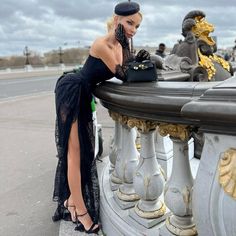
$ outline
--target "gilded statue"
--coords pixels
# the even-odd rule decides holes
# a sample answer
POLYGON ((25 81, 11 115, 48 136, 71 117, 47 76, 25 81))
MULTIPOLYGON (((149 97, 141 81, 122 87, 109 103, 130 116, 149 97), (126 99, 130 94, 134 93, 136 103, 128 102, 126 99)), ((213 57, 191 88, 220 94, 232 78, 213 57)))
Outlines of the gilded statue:
POLYGON ((195 65, 197 69, 192 75, 191 81, 219 81, 227 79, 233 75, 233 70, 231 64, 227 61, 217 54, 217 45, 212 36, 211 38, 211 33, 214 32, 214 27, 212 23, 207 22, 205 13, 199 10, 195 10, 189 12, 184 18, 182 25, 182 35, 184 36, 184 40, 175 45, 171 53, 176 55, 179 57, 185 57, 190 58, 193 66, 195 65))

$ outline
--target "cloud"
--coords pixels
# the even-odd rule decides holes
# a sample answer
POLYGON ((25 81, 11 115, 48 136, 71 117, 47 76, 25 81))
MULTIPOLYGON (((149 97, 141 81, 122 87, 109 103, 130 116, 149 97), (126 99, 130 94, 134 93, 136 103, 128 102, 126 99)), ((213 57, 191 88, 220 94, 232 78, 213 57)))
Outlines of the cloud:
MULTIPOLYGON (((97 1, 97 0, 84 1, 80 0, 69 0, 65 1, 55 0, 2 0, 0 11, 0 35, 1 39, 0 44, 0 56, 15 54, 23 54, 23 50, 26 45, 33 51, 44 52, 49 50, 58 49, 59 46, 65 47, 65 43, 70 47, 87 46, 91 44, 95 38, 106 33, 106 20, 112 15, 114 7, 118 1, 104 0, 97 1)), ((207 21, 211 23, 215 26, 215 32, 213 33, 217 38, 218 48, 233 47, 236 36, 236 1, 231 1, 229 5, 223 0, 206 1, 204 0, 193 1, 185 0, 178 1, 174 0, 136 0, 140 3, 143 16, 143 22, 137 34, 134 39, 134 45, 140 46, 144 45, 157 46, 160 42, 164 42, 170 49, 178 39, 182 38, 181 33, 181 27, 183 18, 189 11, 198 9, 205 12, 207 21)))

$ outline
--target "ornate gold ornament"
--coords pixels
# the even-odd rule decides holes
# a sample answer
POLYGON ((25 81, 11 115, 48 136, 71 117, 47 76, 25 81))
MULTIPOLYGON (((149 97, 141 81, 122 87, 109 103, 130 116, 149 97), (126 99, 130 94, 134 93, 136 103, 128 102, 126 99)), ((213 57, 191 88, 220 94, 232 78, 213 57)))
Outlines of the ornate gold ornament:
POLYGON ((120 114, 109 110, 109 114, 111 118, 115 121, 117 121, 122 124, 124 125, 128 125, 131 128, 137 127, 140 132, 148 132, 151 130, 153 130, 157 128, 158 122, 146 120, 139 119, 135 118, 131 118, 127 116, 123 115, 120 114))
POLYGON ((214 31, 214 27, 213 24, 208 23, 205 19, 205 18, 201 16, 196 16, 195 19, 196 24, 192 27, 192 31, 196 37, 202 40, 207 43, 207 44, 211 46, 215 45, 215 42, 212 37, 211 37, 208 35, 214 31))
POLYGON ((109 114, 111 118, 115 121, 117 121, 122 124, 125 125, 127 124, 128 118, 127 116, 123 115, 120 114, 109 110, 109 114))
POLYGON ((222 187, 226 193, 232 197, 236 200, 236 149, 232 148, 229 149, 223 153, 223 155, 220 160, 219 163, 218 167, 219 171, 219 182, 222 187))
POLYGON ((216 74, 216 70, 213 61, 214 61, 220 64, 223 68, 229 72, 230 72, 230 64, 222 58, 214 54, 210 56, 209 57, 202 54, 199 48, 198 49, 198 55, 200 60, 199 61, 199 65, 200 65, 207 70, 208 75, 208 79, 211 80, 214 75, 216 74))
POLYGON ((200 65, 207 70, 208 76, 208 80, 211 80, 214 75, 216 74, 216 70, 214 65, 210 57, 206 56, 202 54, 199 48, 198 49, 197 53, 198 51, 199 61, 199 65, 200 65))
POLYGON ((159 124, 158 130, 161 136, 165 136, 169 134, 170 136, 174 138, 178 138, 184 141, 188 140, 190 136, 190 127, 186 125, 174 124, 160 123, 162 124, 159 124))
MULTIPOLYGON (((196 25, 192 27, 192 31, 194 35, 198 38, 202 40, 210 46, 214 46, 215 42, 212 37, 209 36, 210 33, 214 31, 214 26, 206 21, 202 16, 196 16, 195 19, 196 25)), ((208 79, 211 80, 214 75, 216 74, 216 70, 213 61, 217 62, 218 63, 225 69, 229 72, 230 72, 230 64, 222 58, 214 54, 211 56, 206 56, 202 54, 199 48, 198 47, 199 64, 200 65, 207 70, 208 75, 208 79)))
POLYGON ((118 121, 118 117, 121 115, 117 113, 110 110, 108 111, 110 116, 114 121, 118 121))
POLYGON ((228 71, 229 73, 230 71, 230 66, 229 62, 225 61, 222 57, 216 56, 218 55, 213 54, 213 56, 210 56, 211 59, 217 62, 222 65, 222 67, 228 71))
POLYGON ((146 120, 143 120, 135 118, 129 118, 127 124, 130 128, 137 127, 139 131, 143 133, 148 132, 152 130, 155 130, 158 124, 158 122, 146 120))

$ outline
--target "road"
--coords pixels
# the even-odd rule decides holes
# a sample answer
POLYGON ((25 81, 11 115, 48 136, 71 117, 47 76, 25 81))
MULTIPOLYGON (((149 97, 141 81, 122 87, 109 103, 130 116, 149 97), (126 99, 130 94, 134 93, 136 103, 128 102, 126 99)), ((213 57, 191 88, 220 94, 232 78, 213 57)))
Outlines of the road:
POLYGON ((24 78, 22 78, 0 79, 0 99, 5 99, 11 97, 15 97, 25 95, 34 94, 38 93, 45 92, 53 91, 57 80, 58 76, 46 76, 42 77, 24 78))

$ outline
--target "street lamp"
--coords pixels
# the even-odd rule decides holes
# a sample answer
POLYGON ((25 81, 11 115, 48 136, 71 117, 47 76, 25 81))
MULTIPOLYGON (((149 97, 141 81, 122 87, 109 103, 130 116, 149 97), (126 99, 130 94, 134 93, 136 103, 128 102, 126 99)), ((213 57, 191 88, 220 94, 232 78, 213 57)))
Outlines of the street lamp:
POLYGON ((59 63, 62 64, 63 64, 63 60, 62 55, 64 54, 62 50, 62 48, 60 45, 58 53, 59 57, 59 63))
POLYGON ((30 53, 28 47, 29 46, 25 46, 23 53, 26 57, 25 65, 27 66, 30 65, 29 60, 30 53))

